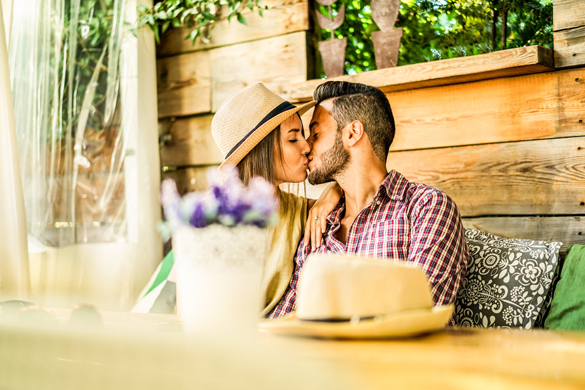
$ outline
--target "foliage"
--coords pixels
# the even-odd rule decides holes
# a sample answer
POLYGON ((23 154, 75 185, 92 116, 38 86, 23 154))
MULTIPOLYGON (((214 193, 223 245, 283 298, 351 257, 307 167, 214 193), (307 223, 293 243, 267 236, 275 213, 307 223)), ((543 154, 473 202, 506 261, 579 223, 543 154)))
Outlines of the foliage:
POLYGON ((247 25, 242 12, 247 8, 251 10, 257 9, 261 17, 262 15, 262 9, 260 6, 260 0, 158 0, 151 9, 145 6, 138 6, 139 17, 138 22, 138 28, 147 25, 153 30, 157 44, 160 42, 160 36, 166 32, 169 27, 186 27, 191 30, 185 39, 190 39, 194 45, 198 37, 204 42, 208 42, 213 26, 222 16, 223 6, 228 6, 228 13, 227 18, 229 22, 235 16, 240 23, 247 25))
MULTIPOLYGON (((507 21, 506 47, 511 48, 532 45, 539 45, 551 48, 553 40, 552 31, 552 0, 402 0, 400 11, 395 27, 403 27, 403 33, 399 57, 399 66, 429 61, 486 53, 500 49, 501 17, 503 2, 506 1, 507 21), (495 12, 495 22, 494 39, 492 39, 492 21, 495 12)), ((348 37, 345 67, 347 73, 353 74, 376 69, 371 32, 379 30, 371 17, 370 0, 341 0, 332 5, 334 16, 345 1, 346 7, 346 16, 344 24, 334 32, 337 38, 348 37)), ((323 40, 329 39, 330 31, 321 29, 319 37, 323 40)), ((328 14, 327 7, 320 6, 320 10, 324 15, 328 14)))
POLYGON ((69 124, 75 131, 80 115, 86 93, 91 89, 90 82, 95 72, 98 76, 97 83, 93 91, 92 108, 92 115, 89 115, 86 127, 101 130, 106 126, 105 119, 106 105, 113 102, 106 100, 108 91, 112 92, 113 84, 118 83, 116 71, 110 73, 110 53, 114 48, 108 49, 108 44, 112 44, 111 39, 113 33, 115 17, 122 14, 122 2, 114 0, 66 0, 62 9, 52 9, 60 14, 53 17, 55 34, 52 35, 60 42, 53 42, 51 48, 60 48, 61 52, 51 56, 50 67, 63 77, 60 81, 63 89, 60 94, 62 100, 51 102, 54 107, 61 107, 61 129, 65 129, 69 124), (100 68, 96 69, 100 58, 105 51, 100 68), (115 79, 111 79, 112 75, 116 75, 115 79))

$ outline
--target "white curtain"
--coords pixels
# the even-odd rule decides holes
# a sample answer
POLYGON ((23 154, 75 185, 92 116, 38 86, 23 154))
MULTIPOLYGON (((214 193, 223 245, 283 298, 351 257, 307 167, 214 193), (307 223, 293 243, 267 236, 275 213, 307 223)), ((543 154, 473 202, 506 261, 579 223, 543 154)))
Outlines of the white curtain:
POLYGON ((28 299, 29 291, 29 267, 24 204, 16 137, 13 106, 10 83, 8 59, 7 38, 10 32, 6 30, 10 24, 10 13, 4 15, 3 10, 10 10, 12 6, 9 1, 3 0, 0 4, 0 301, 12 299, 28 299))
POLYGON ((127 310, 160 259, 162 252, 156 226, 160 213, 157 200, 159 177, 156 119, 156 87, 141 94, 139 79, 154 80, 154 42, 141 31, 137 39, 130 30, 136 19, 136 3, 130 0, 29 0, 15 3, 10 55, 11 76, 31 254, 31 270, 33 298, 47 305, 66 306, 79 301, 91 302, 112 310, 127 310), (149 53, 143 64, 136 60, 141 50, 149 53), (138 117, 141 105, 155 114, 138 117))

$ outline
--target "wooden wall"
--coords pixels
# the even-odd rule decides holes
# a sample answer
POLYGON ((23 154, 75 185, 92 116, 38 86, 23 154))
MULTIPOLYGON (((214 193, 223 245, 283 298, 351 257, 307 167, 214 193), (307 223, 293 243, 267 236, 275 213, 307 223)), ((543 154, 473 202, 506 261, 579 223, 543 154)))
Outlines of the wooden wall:
POLYGON ((210 128, 212 115, 227 97, 253 83, 262 82, 269 88, 285 98, 289 98, 291 86, 313 77, 313 55, 309 25, 309 0, 264 0, 261 4, 269 7, 261 18, 257 12, 245 11, 248 28, 234 20, 230 23, 226 20, 218 22, 212 33, 211 41, 205 45, 199 41, 194 47, 189 40, 183 39, 189 32, 181 29, 171 30, 163 37, 157 50, 158 100, 159 131, 161 143, 161 165, 163 169, 163 178, 170 177, 174 178, 182 192, 202 189, 206 186, 205 171, 208 167, 220 164, 224 159, 211 137, 210 128))
MULTIPOLYGON (((443 190, 455 200, 464 218, 465 225, 508 237, 564 241, 565 245, 585 242, 585 0, 554 0, 554 51, 536 47, 515 49, 467 58, 446 60, 382 70, 338 78, 375 85, 386 92, 396 117, 397 131, 388 160, 388 168, 398 170, 411 180, 428 184, 443 190)), ((219 164, 223 160, 209 133, 211 114, 226 97, 254 81, 263 81, 272 89, 294 102, 307 101, 321 80, 303 81, 311 78, 311 51, 307 2, 298 0, 273 0, 270 4, 276 10, 269 28, 251 31, 240 25, 237 31, 218 26, 213 41, 207 45, 187 46, 176 31, 166 36, 159 50, 159 105, 160 133, 171 138, 161 148, 162 164, 170 168, 163 176, 176 178, 182 192, 202 188, 205 184, 205 167, 219 164), (238 33, 246 42, 235 40, 238 33)), ((308 193, 317 197, 320 188, 309 188, 308 193)), ((304 123, 310 120, 310 112, 303 116, 304 123)))
MULTIPOLYGON (((396 119, 396 136, 388 158, 387 167, 403 173, 409 180, 424 183, 441 189, 455 200, 463 217, 464 225, 507 237, 563 241, 562 250, 575 243, 585 244, 585 0, 554 0, 554 51, 536 47, 515 49, 467 58, 455 59, 382 70, 337 78, 377 86, 386 92, 396 119)), ((292 99, 297 102, 308 100, 320 80, 312 80, 293 87, 292 99)), ((318 190, 309 192, 318 195, 318 190)))

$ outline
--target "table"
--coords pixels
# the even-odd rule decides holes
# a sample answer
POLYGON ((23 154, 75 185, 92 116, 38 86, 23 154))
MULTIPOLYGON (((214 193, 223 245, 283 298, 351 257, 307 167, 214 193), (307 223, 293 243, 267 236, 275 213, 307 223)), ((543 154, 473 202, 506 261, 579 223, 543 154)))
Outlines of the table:
POLYGON ((365 341, 340 341, 278 336, 264 333, 248 339, 226 336, 220 339, 212 337, 188 338, 179 332, 177 316, 121 313, 102 313, 105 328, 100 331, 70 328, 65 325, 69 314, 68 310, 53 310, 62 325, 46 328, 39 328, 0 324, 0 389, 15 389, 174 389, 178 388, 219 389, 391 389, 570 389, 585 388, 585 333, 567 333, 538 330, 533 331, 451 328, 440 332, 402 340, 365 341))

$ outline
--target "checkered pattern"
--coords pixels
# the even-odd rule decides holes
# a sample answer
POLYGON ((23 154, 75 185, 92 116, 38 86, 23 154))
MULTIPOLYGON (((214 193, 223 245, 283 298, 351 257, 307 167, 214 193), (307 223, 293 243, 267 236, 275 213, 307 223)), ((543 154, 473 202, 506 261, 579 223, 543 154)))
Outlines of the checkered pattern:
MULTIPOLYGON (((369 205, 359 213, 351 227, 345 245, 334 237, 340 226, 340 222, 345 212, 345 202, 343 198, 327 219, 328 231, 317 253, 336 253, 401 260, 418 264, 426 273, 429 279, 435 305, 449 304, 454 301, 467 265, 469 254, 459 213, 454 202, 443 191, 421 184, 408 182, 399 172, 391 171, 369 205)), ((296 310, 296 291, 300 275, 306 259, 311 249, 301 241, 295 257, 295 270, 288 288, 279 303, 269 315, 270 318, 277 318, 296 310)))

